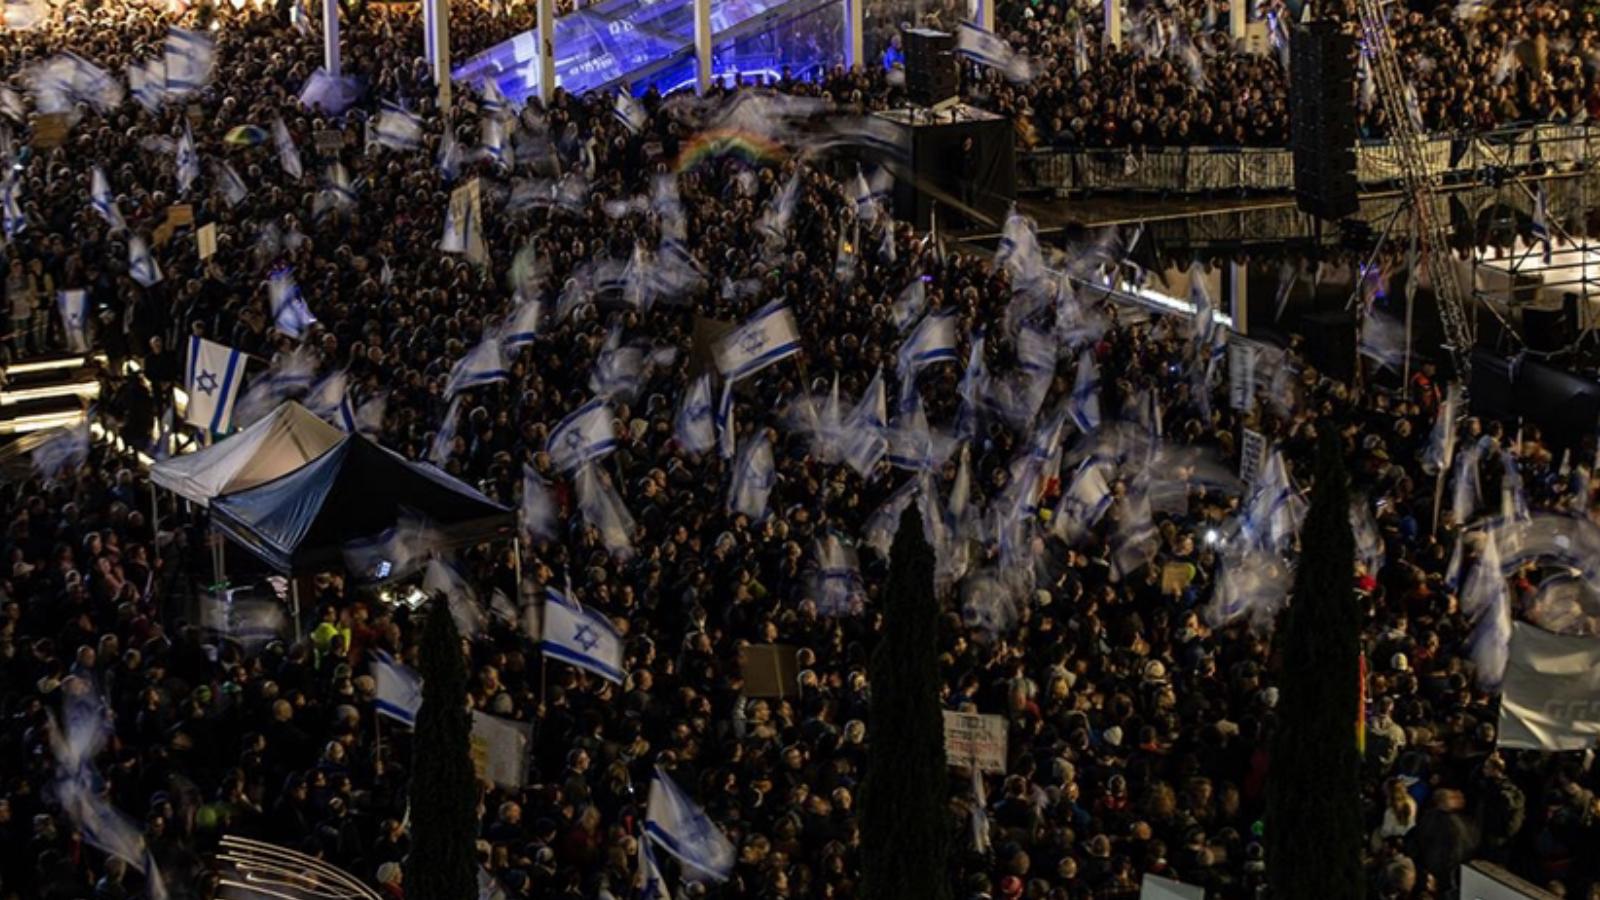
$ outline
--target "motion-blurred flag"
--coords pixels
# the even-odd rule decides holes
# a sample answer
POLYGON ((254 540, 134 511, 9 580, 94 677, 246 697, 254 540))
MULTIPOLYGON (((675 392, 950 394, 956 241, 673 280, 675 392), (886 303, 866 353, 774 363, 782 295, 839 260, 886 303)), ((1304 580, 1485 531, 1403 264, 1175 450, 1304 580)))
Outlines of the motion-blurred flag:
POLYGON ((646 833, 663 848, 686 866, 717 881, 727 880, 735 862, 735 849, 718 828, 681 789, 664 770, 658 767, 650 789, 645 827, 646 833))
POLYGON ((393 719, 409 727, 415 727, 416 716, 422 705, 422 679, 418 673, 393 659, 388 653, 380 650, 375 652, 371 667, 376 686, 374 701, 374 708, 376 713, 393 719))
POLYGON ((28 30, 48 19, 50 11, 46 0, 6 0, 4 7, 4 27, 10 30, 28 30))
POLYGON ((385 104, 377 119, 373 128, 373 139, 375 143, 388 148, 401 151, 410 151, 421 147, 423 126, 420 118, 393 105, 385 104))
POLYGON ((129 239, 129 276, 144 287, 150 287, 163 280, 163 275, 144 238, 134 234, 129 239))
POLYGON ((186 122, 176 148, 177 182, 180 194, 187 194, 194 181, 200 176, 200 161, 189 126, 186 122))
POLYGON ((170 97, 181 97, 198 90, 210 83, 215 62, 215 40, 206 33, 171 27, 168 32, 165 49, 165 90, 170 97))
POLYGON ((1101 422, 1099 398, 1100 382, 1098 368, 1091 351, 1086 351, 1080 357, 1073 391, 1069 401, 1069 415, 1074 424, 1084 433, 1093 432, 1101 422))
POLYGON ((58 304, 64 330, 70 350, 77 353, 87 352, 89 348, 88 333, 89 311, 88 292, 84 289, 58 291, 58 304))
POLYGON ((541 652, 547 656, 593 673, 613 683, 621 684, 624 680, 622 666, 624 658, 622 639, 608 619, 594 610, 584 608, 555 589, 547 588, 542 621, 541 652))
POLYGON ((1000 71, 1012 82, 1025 82, 1033 78, 1033 67, 1025 55, 1017 53, 1006 40, 970 21, 962 21, 959 26, 957 47, 959 52, 980 64, 1000 71))
POLYGON ((584 464, 573 481, 579 510, 586 523, 595 528, 609 553, 626 558, 632 555, 632 539, 635 523, 620 496, 607 478, 593 464, 584 464))
POLYGON ((297 181, 303 177, 303 169, 300 154, 286 125, 280 117, 275 117, 272 126, 272 131, 275 145, 283 171, 297 181))
POLYGON ((503 346, 509 350, 532 344, 536 340, 543 310, 541 301, 536 299, 526 299, 519 303, 512 312, 501 339, 503 346))
POLYGON ((548 486, 531 465, 523 464, 523 492, 519 517, 519 523, 523 531, 536 540, 553 540, 558 536, 557 525, 557 505, 548 486))
POLYGON ((630 133, 637 134, 647 125, 649 120, 647 110, 624 89, 618 91, 613 111, 616 118, 630 133))
POLYGON ((717 444, 720 457, 727 460, 734 459, 736 452, 736 425, 734 415, 734 406, 731 382, 725 382, 714 415, 714 422, 718 438, 717 444))
POLYGON ((248 196, 248 191, 242 179, 229 163, 218 159, 214 164, 213 169, 216 189, 230 207, 236 206, 248 196))
POLYGON ((185 387, 189 399, 185 414, 185 421, 215 433, 224 433, 231 427, 234 406, 243 380, 245 364, 244 353, 197 336, 191 336, 188 351, 185 387))
POLYGON ((756 521, 765 518, 768 498, 776 482, 775 465, 770 441, 763 429, 756 439, 749 442, 741 449, 735 469, 728 504, 730 510, 756 521))
POLYGON ((280 267, 269 276, 269 299, 275 327, 281 332, 297 339, 303 338, 311 326, 318 321, 311 312, 288 267, 280 267))
POLYGON ((937 362, 958 360, 957 347, 957 319, 953 312, 947 311, 927 314, 902 344, 898 354, 898 370, 903 381, 910 383, 923 366, 937 362))
POLYGON ((496 382, 507 381, 509 374, 500 340, 493 336, 488 336, 462 358, 452 369, 446 389, 446 397, 452 397, 460 391, 479 387, 496 382))
POLYGON ((781 301, 774 301, 761 308, 747 320, 723 337, 713 351, 718 370, 728 382, 736 381, 799 352, 801 347, 797 324, 792 312, 781 301))
POLYGON ((665 879, 652 849, 654 843, 642 834, 638 840, 638 869, 639 885, 638 900, 672 900, 665 879))
POLYGON ((18 198, 20 187, 16 179, 8 177, 0 186, 0 217, 3 217, 3 231, 9 241, 26 228, 26 216, 21 210, 18 198))
POLYGON ((610 409, 603 398, 595 398, 572 412, 558 423, 548 436, 545 448, 558 468, 564 471, 576 469, 583 464, 611 453, 617 446, 610 409))
POLYGON ((716 446, 716 434, 712 398, 711 375, 702 373, 691 385, 684 398, 675 418, 675 437, 682 446, 691 453, 700 454, 706 453, 716 446))

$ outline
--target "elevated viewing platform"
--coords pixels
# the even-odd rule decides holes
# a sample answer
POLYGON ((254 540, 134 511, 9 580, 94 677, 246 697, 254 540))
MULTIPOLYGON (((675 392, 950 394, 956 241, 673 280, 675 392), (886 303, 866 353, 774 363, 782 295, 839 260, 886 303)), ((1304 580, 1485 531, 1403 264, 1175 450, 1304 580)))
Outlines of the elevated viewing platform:
MULTIPOLYGON (((553 47, 556 85, 573 94, 624 87, 639 93, 655 84, 665 93, 695 84, 694 0, 605 0, 555 19, 553 47)), ((776 79, 786 66, 795 77, 805 77, 842 58, 844 3, 840 0, 721 0, 711 5, 710 26, 713 37, 712 68, 716 74, 762 75, 776 79)), ((453 80, 478 87, 491 78, 506 97, 518 102, 538 93, 538 29, 532 29, 479 54, 452 70, 453 80)))

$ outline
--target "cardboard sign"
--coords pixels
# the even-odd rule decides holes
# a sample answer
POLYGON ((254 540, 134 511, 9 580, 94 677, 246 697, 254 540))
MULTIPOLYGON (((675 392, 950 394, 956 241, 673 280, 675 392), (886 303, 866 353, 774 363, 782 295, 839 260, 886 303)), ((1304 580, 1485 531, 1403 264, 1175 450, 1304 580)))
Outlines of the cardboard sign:
POLYGON ((201 260, 206 260, 215 255, 217 248, 217 235, 215 223, 208 223, 196 232, 198 255, 201 260))
POLYGON ((157 246, 161 246, 168 242, 179 228, 194 225, 193 207, 188 204, 174 204, 168 208, 165 220, 152 232, 152 243, 157 246))
POLYGON ((335 156, 342 150, 345 144, 345 139, 342 131, 329 129, 316 131, 313 136, 314 144, 318 152, 324 155, 335 156))
POLYGON ((1248 485, 1254 485, 1259 473, 1266 449, 1266 441, 1264 435, 1246 427, 1243 431, 1241 451, 1240 478, 1248 485))
POLYGON ((1005 774, 1006 766, 1008 734, 1006 719, 998 715, 958 713, 946 710, 943 714, 947 765, 964 767, 976 764, 983 771, 1005 774))
POLYGON ((782 698, 798 695, 798 664, 796 658, 797 651, 794 647, 783 645, 750 645, 744 649, 741 659, 741 673, 745 683, 743 694, 748 697, 761 697, 782 698))
POLYGON ((31 145, 39 150, 51 150, 63 145, 70 129, 70 123, 67 115, 63 113, 53 113, 37 115, 33 120, 31 145))
POLYGON ((502 787, 521 788, 526 780, 526 768, 532 736, 532 724, 497 717, 474 711, 470 743, 472 759, 478 778, 502 787))

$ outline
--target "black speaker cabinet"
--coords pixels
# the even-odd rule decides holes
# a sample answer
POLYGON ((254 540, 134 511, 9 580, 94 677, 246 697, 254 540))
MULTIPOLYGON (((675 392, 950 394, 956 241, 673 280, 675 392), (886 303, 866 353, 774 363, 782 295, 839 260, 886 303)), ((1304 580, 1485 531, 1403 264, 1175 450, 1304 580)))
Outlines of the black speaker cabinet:
POLYGON ((1355 36, 1342 31, 1330 20, 1319 20, 1294 29, 1291 40, 1291 78, 1290 93, 1291 139, 1297 207, 1304 212, 1331 221, 1353 215, 1359 207, 1354 148, 1357 138, 1355 95, 1355 36))
POLYGON ((923 28, 902 29, 902 41, 905 54, 905 69, 907 94, 912 103, 927 107, 936 107, 957 99, 959 91, 959 71, 956 55, 956 39, 954 34, 923 28))

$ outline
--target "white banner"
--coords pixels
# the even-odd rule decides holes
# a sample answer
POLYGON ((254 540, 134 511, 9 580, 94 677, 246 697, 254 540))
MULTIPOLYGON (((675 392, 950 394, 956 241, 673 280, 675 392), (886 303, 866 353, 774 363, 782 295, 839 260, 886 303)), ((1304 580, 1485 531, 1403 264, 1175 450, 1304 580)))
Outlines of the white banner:
POLYGON ((503 787, 520 788, 525 784, 528 752, 532 737, 532 725, 501 718, 474 711, 471 738, 471 752, 478 777, 503 787))
POLYGON ((1205 891, 1203 887, 1181 883, 1177 881, 1148 874, 1145 874, 1141 883, 1140 900, 1205 900, 1205 891))
POLYGON ((1241 411, 1248 411, 1253 404, 1255 395, 1255 378, 1257 349, 1254 343, 1240 338, 1235 335, 1230 338, 1228 345, 1229 365, 1229 395, 1231 408, 1241 411))
POLYGON ((1241 446, 1240 478, 1248 485, 1253 486, 1258 476, 1265 455, 1266 443, 1264 435, 1249 428, 1244 428, 1241 446))
POLYGON ((1600 737, 1600 638, 1557 635, 1524 622, 1514 622, 1502 692, 1498 742, 1499 747, 1553 751, 1583 750, 1594 746, 1600 737))
POLYGON ((983 771, 1005 773, 1007 754, 1007 723, 1003 716, 966 714, 947 710, 943 712, 947 765, 964 767, 976 763, 983 771))

